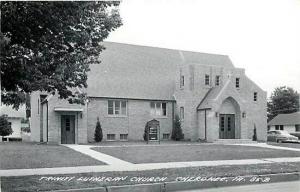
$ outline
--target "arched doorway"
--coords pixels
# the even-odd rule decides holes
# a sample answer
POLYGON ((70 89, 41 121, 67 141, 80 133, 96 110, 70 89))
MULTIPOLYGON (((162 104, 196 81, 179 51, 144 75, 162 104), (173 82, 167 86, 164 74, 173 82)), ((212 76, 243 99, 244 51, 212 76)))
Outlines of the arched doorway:
POLYGON ((219 139, 235 139, 239 138, 240 120, 240 108, 238 103, 231 97, 229 97, 223 101, 219 111, 219 139))

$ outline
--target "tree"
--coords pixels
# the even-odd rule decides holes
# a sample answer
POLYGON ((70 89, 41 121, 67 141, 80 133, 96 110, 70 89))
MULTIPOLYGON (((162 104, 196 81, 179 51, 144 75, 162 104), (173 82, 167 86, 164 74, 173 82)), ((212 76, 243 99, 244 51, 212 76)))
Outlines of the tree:
POLYGON ((1 116, 0 117, 0 137, 1 135, 3 139, 4 136, 7 136, 13 133, 13 131, 10 124, 9 123, 7 119, 7 116, 3 115, 1 116))
POLYGON ((272 93, 270 99, 267 104, 268 117, 268 121, 269 121, 275 117, 276 115, 284 113, 284 114, 289 113, 295 112, 299 110, 299 94, 292 88, 285 86, 281 86, 283 87, 277 87, 272 93))
POLYGON ((11 104, 17 109, 20 104, 25 102, 26 99, 25 94, 40 90, 53 94, 58 93, 61 99, 66 99, 71 103, 84 103, 85 97, 85 93, 75 92, 76 88, 86 88, 87 73, 89 70, 89 64, 99 64, 99 54, 104 48, 101 42, 108 37, 110 32, 121 26, 121 19, 118 11, 115 7, 116 2, 110 1, 85 1, 81 2, 77 1, 37 1, 33 2, 23 1, 16 1, 14 2, 1 2, 1 21, 0 44, 0 58, 1 62, 0 73, 1 78, 2 102, 8 105, 11 104))
POLYGON ((252 139, 253 141, 257 141, 257 136, 256 125, 254 123, 253 135, 252 139))
POLYGON ((101 125, 98 117, 97 119, 96 128, 95 129, 94 140, 97 142, 101 142, 103 138, 103 135, 101 125))
POLYGON ((184 139, 184 136, 182 131, 180 119, 178 115, 175 115, 174 126, 172 132, 171 139, 174 140, 178 141, 184 139))
POLYGON ((147 122, 145 126, 144 131, 143 137, 144 141, 148 141, 149 137, 148 139, 149 126, 149 122, 147 122))

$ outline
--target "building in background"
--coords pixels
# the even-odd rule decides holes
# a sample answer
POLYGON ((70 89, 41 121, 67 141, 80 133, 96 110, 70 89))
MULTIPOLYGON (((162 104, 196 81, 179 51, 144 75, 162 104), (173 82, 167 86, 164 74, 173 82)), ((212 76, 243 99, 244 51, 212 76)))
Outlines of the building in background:
POLYGON ((99 118, 103 132, 103 140, 112 141, 142 140, 146 123, 154 119, 159 122, 159 130, 153 130, 158 139, 170 139, 172 131, 175 114, 179 114, 185 139, 195 141, 200 139, 210 142, 214 142, 219 140, 242 139, 251 140, 256 127, 257 139, 265 142, 267 129, 266 93, 245 75, 245 69, 235 68, 228 56, 142 46, 117 43, 104 42, 106 49, 101 54, 101 64, 90 66, 91 70, 88 75, 88 88, 84 90, 87 94, 88 100, 85 105, 73 105, 64 100, 60 100, 57 95, 50 95, 40 92, 34 92, 31 96, 31 137, 33 141, 59 143, 84 143, 93 142, 97 118, 99 118))
POLYGON ((268 124, 269 130, 284 130, 290 133, 300 132, 300 113, 299 111, 297 112, 286 114, 279 114, 271 120, 268 124))
POLYGON ((22 140, 21 129, 22 125, 23 126, 27 126, 29 125, 24 125, 24 123, 22 124, 26 118, 25 106, 20 106, 19 110, 16 110, 11 107, 13 106, 9 106, 2 104, 0 107, 0 115, 5 115, 8 117, 8 121, 11 126, 13 132, 11 135, 7 136, 4 137, 4 141, 9 141, 22 140))

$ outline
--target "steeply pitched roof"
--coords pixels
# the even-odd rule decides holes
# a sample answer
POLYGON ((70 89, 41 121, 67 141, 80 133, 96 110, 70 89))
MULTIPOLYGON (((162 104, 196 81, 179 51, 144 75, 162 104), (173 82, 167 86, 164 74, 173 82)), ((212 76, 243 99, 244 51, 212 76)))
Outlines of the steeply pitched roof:
POLYGON ((212 54, 184 51, 134 45, 109 42, 105 42, 104 45, 107 49, 102 52, 100 56, 102 63, 98 65, 90 65, 91 70, 88 76, 88 85, 87 92, 89 97, 106 97, 123 98, 163 100, 174 100, 173 96, 175 87, 176 73, 176 69, 178 65, 191 64, 213 65, 227 67, 234 67, 228 56, 212 54))
POLYGON ((271 120, 268 124, 269 125, 291 125, 300 124, 300 112, 293 112, 295 113, 283 114, 279 114, 271 120))
POLYGON ((15 118, 24 118, 26 117, 25 106, 20 106, 19 110, 16 110, 11 107, 13 106, 9 106, 2 104, 0 107, 0 115, 7 115, 8 117, 15 118))

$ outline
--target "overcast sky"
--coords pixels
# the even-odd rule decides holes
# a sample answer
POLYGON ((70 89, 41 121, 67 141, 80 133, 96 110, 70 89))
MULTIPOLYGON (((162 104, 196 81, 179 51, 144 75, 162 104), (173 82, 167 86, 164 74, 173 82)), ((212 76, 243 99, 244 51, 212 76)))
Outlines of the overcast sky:
POLYGON ((235 66, 246 69, 246 74, 262 88, 270 93, 275 87, 285 85, 289 86, 300 92, 300 0, 184 0, 123 0, 120 6, 120 13, 123 20, 123 26, 110 34, 108 41, 128 43, 133 44, 168 48, 229 55, 235 66))

